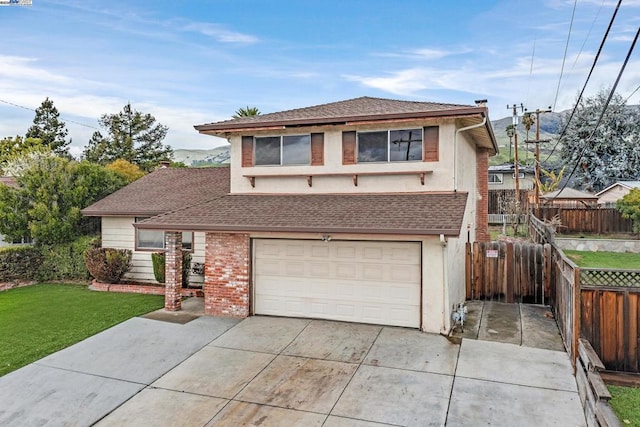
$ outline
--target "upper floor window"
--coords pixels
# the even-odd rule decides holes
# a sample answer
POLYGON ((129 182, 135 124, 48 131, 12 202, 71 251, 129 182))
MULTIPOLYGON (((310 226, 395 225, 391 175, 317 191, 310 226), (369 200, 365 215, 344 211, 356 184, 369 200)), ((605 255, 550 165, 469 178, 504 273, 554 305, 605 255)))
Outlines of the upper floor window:
POLYGON ((489 184, 502 184, 503 182, 503 174, 495 173, 489 173, 488 176, 488 180, 489 184))
MULTIPOLYGON (((518 175, 519 179, 524 179, 525 177, 525 173, 523 172, 519 172, 518 175)), ((514 180, 516 176, 515 171, 512 175, 512 177, 514 180)))
POLYGON ((255 165, 306 165, 310 164, 311 156, 311 137, 308 133, 307 135, 291 135, 281 136, 255 137, 255 165))
MULTIPOLYGON (((164 231, 158 230, 150 230, 136 229, 136 250, 165 250, 165 238, 164 231)), ((188 251, 192 250, 193 246, 193 232, 182 232, 182 249, 188 251)), ((146 217, 136 217, 134 221, 138 222, 148 218, 146 217)))
POLYGON ((422 146, 423 138, 422 129, 417 129, 395 130, 366 132, 358 132, 357 137, 357 162, 386 162, 409 161, 422 161, 423 148, 422 146))

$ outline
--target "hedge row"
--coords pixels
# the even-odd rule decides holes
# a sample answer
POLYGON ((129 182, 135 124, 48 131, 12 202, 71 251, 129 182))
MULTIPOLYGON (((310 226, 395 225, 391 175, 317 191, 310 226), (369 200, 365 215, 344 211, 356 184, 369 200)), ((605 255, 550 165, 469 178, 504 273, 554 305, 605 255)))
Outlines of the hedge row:
POLYGON ((29 246, 12 246, 0 248, 0 282, 9 282, 17 280, 31 281, 66 280, 86 280, 90 277, 83 260, 83 253, 87 248, 99 245, 99 241, 96 237, 84 236, 71 243, 54 245, 29 246))

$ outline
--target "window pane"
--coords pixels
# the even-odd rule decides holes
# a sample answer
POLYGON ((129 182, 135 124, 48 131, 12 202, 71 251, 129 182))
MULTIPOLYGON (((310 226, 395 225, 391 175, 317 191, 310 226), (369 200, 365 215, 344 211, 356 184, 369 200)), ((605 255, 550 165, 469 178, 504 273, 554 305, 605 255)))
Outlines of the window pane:
POLYGON ((310 164, 310 135, 302 135, 298 136, 283 136, 283 143, 282 164, 285 165, 306 164, 310 164))
POLYGON ((255 139, 255 165, 280 165, 280 137, 263 137, 255 139))
POLYGON ((390 161, 401 161, 422 160, 422 129, 410 129, 408 130, 398 130, 390 131, 390 161))
POLYGON ((183 232, 182 235, 182 248, 185 250, 192 250, 193 248, 193 233, 191 232, 183 232))
POLYGON ((503 181, 503 175, 501 174, 490 174, 489 173, 488 178, 489 183, 497 184, 501 184, 503 181))
POLYGON ((358 133, 358 162, 373 162, 388 161, 388 145, 387 138, 388 136, 386 131, 382 132, 376 132, 358 133))
POLYGON ((138 229, 138 239, 137 246, 141 248, 164 249, 164 231, 148 230, 144 230, 138 229))

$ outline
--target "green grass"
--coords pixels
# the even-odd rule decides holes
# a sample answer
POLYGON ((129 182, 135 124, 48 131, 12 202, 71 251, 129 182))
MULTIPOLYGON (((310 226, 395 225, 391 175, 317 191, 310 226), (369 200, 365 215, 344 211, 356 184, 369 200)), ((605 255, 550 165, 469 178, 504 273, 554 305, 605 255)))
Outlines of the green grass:
POLYGON ((640 388, 636 388, 613 386, 608 387, 612 395, 611 406, 621 422, 623 426, 631 426, 640 427, 640 388))
POLYGON ((0 292, 0 377, 12 371, 77 342, 130 318, 161 308, 163 304, 163 296, 99 292, 90 291, 84 285, 38 284, 31 286, 0 292))
POLYGON ((563 252, 580 267, 604 268, 625 269, 640 269, 640 254, 636 253, 601 252, 582 251, 569 250, 564 250, 563 252))

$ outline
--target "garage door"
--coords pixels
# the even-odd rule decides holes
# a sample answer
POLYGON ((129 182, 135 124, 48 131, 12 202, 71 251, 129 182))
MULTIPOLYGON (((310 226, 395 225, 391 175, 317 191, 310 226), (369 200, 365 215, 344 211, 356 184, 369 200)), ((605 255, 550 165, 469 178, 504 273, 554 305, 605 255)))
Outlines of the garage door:
POLYGON ((256 314, 318 318, 356 322, 413 327, 420 327, 420 310, 421 256, 419 243, 346 241, 254 239, 254 310, 256 314))

